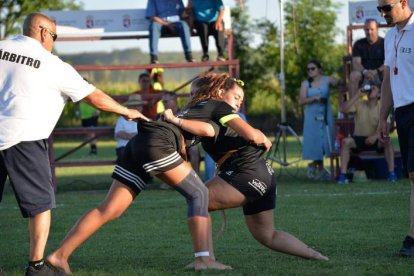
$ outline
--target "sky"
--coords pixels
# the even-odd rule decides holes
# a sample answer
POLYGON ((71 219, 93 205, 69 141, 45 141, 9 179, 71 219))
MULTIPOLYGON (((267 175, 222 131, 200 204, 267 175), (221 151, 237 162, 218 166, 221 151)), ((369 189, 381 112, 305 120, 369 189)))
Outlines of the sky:
MULTIPOLYGON (((120 49, 135 48, 139 47, 144 52, 148 52, 148 39, 141 39, 139 40, 122 40, 85 42, 57 42, 55 46, 56 50, 61 54, 101 51, 105 51, 109 52, 113 50, 120 49)), ((274 22, 279 26, 279 0, 247 0, 247 7, 250 17, 254 19, 266 18, 274 22)), ((85 0, 77 2, 84 2, 84 10, 99 10, 122 9, 139 9, 146 8, 146 0, 85 0)), ((333 1, 342 5, 339 11, 337 25, 344 32, 336 38, 339 43, 346 43, 345 29, 348 24, 348 0, 335 0, 333 1)), ((163 43, 160 39, 159 48, 159 52, 168 51, 182 51, 180 40, 177 38, 168 38, 168 43, 163 43)), ((200 51, 201 49, 198 37, 192 37, 191 42, 193 51, 200 51)), ((231 7, 235 6, 235 0, 223 0, 224 4, 231 7)), ((214 42, 212 39, 209 46, 214 48, 214 42)), ((187 0, 182 1, 186 4, 187 0)))

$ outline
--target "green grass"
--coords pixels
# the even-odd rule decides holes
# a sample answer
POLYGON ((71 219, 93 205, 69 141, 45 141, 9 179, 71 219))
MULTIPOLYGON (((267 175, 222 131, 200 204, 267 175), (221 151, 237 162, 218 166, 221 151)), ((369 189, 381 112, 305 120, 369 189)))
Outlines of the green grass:
MULTIPOLYGON (((302 162, 295 166, 278 170, 278 190, 277 205, 274 218, 277 228, 293 234, 308 244, 330 257, 330 262, 309 261, 270 251, 259 244, 251 237, 245 225, 241 209, 228 210, 228 227, 224 236, 215 243, 216 255, 220 261, 233 266, 234 270, 226 272, 202 271, 204 275, 411 275, 413 270, 413 260, 398 257, 397 252, 409 227, 409 202, 410 186, 407 179, 401 179, 395 185, 384 181, 368 181, 339 186, 329 182, 310 181, 306 179, 302 162)), ((125 214, 118 220, 108 224, 76 251, 69 261, 76 275, 192 275, 195 273, 182 268, 192 260, 192 247, 186 224, 185 201, 177 192, 151 189, 143 192, 125 214)), ((61 168, 57 170, 59 183, 57 197, 57 207, 54 211, 51 231, 46 252, 53 250, 75 222, 84 212, 100 203, 104 198, 110 183, 111 166, 83 168, 61 168)), ((21 275, 25 269, 28 250, 27 221, 21 217, 11 189, 7 186, 0 208, 0 264, 6 275, 21 275)), ((220 223, 220 216, 214 213, 215 233, 220 223)), ((83 152, 79 154, 77 158, 83 158, 83 152)))

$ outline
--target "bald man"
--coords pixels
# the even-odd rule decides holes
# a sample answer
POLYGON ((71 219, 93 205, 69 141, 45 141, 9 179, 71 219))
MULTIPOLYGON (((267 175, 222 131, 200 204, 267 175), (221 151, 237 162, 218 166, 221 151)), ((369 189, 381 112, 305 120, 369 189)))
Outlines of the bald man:
POLYGON ((362 38, 355 42, 352 49, 352 72, 350 73, 349 90, 350 98, 352 98, 358 91, 362 83, 375 83, 376 85, 380 85, 383 77, 382 73, 384 69, 384 39, 378 35, 378 22, 374 19, 368 19, 365 21, 364 28, 365 38, 362 38))
POLYGON ((48 237, 51 220, 51 209, 55 207, 55 198, 47 149, 47 140, 56 124, 65 104, 69 100, 74 102, 83 101, 103 111, 112 112, 129 119, 147 118, 135 109, 129 109, 119 104, 106 94, 87 82, 77 73, 75 69, 51 53, 54 43, 57 38, 55 22, 50 18, 40 13, 32 13, 25 19, 23 27, 23 34, 0 42, 0 109, 0 202, 2 196, 5 183, 8 176, 18 203, 22 216, 28 219, 28 224, 30 244, 29 265, 26 271, 26 275, 60 275, 44 262, 44 251, 48 237))

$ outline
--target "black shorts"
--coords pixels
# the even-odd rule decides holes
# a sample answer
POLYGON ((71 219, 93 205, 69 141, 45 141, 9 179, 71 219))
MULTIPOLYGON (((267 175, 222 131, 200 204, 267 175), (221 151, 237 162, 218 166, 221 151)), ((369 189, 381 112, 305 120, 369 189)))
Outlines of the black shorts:
POLYGON ((94 127, 98 126, 98 116, 93 116, 95 117, 86 118, 81 120, 81 123, 82 127, 94 127))
POLYGON ((378 139, 374 144, 370 145, 365 144, 365 140, 369 137, 363 136, 352 136, 353 140, 354 139, 356 146, 357 147, 352 149, 351 148, 352 152, 358 153, 362 151, 375 151, 378 153, 382 153, 384 152, 384 148, 379 146, 379 144, 378 139))
POLYGON ((404 106, 400 107, 395 110, 395 118, 396 124, 401 155, 404 172, 405 175, 410 172, 414 172, 414 103, 404 106))
POLYGON ((275 209, 276 191, 276 180, 274 176, 274 172, 270 165, 264 159, 259 159, 258 161, 247 167, 239 168, 223 167, 218 175, 220 177, 239 191, 248 198, 248 203, 243 206, 243 211, 245 215, 252 215, 263 211, 275 209))
POLYGON ((129 141, 124 150, 122 155, 118 158, 112 177, 131 188, 137 195, 143 190, 150 179, 154 176, 172 169, 185 162, 178 152, 179 145, 174 138, 174 133, 173 133, 167 129, 161 131, 159 130, 149 132, 141 131, 129 141))
POLYGON ((52 183, 52 178, 47 146, 47 140, 41 140, 37 141, 23 142, 18 144, 0 152, 0 201, 7 176, 8 176, 13 190, 23 217, 33 217, 38 214, 51 209, 55 207, 55 198, 54 189, 52 183))

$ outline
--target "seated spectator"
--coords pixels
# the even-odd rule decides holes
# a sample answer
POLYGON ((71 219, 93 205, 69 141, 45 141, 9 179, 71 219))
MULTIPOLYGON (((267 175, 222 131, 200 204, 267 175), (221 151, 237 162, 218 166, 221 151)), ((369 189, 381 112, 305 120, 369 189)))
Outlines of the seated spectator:
POLYGON ((164 73, 164 69, 162 68, 153 68, 147 71, 150 71, 148 72, 150 76, 152 81, 152 85, 154 90, 163 90, 164 86, 164 77, 163 79, 164 73))
MULTIPOLYGON (((152 84, 153 89, 157 91, 162 91, 164 88, 164 69, 162 68, 151 68, 153 69, 148 69, 148 72, 151 78, 152 84)), ((161 100, 160 99, 157 103, 157 114, 158 114, 162 113, 165 109, 163 104, 161 100)))
POLYGON ((390 140, 383 144, 379 141, 377 130, 379 121, 380 107, 379 97, 380 93, 379 87, 375 85, 370 85, 362 89, 358 89, 356 94, 348 101, 342 104, 340 108, 341 112, 348 113, 354 108, 355 113, 354 120, 354 132, 352 136, 343 139, 340 153, 341 165, 341 172, 338 179, 338 184, 343 184, 348 183, 348 179, 346 177, 351 152, 358 152, 366 150, 374 150, 378 152, 384 152, 388 167, 389 175, 388 180, 394 183, 397 179, 394 170, 394 151, 390 140), (368 100, 364 101, 362 97, 365 93, 368 96, 368 100))
POLYGON ((171 34, 178 34, 180 37, 182 45, 184 50, 185 58, 188 62, 194 62, 191 50, 191 36, 190 29, 186 21, 182 20, 181 16, 184 11, 184 6, 182 0, 148 0, 146 11, 146 17, 150 20, 149 31, 150 39, 149 37, 150 59, 151 63, 158 63, 158 42, 162 32, 165 32, 171 34))
MULTIPOLYGON (((117 143, 116 149, 116 153, 118 158, 121 156, 124 149, 129 140, 133 137, 138 133, 137 122, 132 120, 127 120, 122 116, 120 116, 117 121, 115 126, 114 135, 115 139, 117 143)), ((135 109, 142 113, 143 107, 147 102, 142 100, 141 95, 133 94, 128 97, 128 99, 123 105, 131 109, 135 109)))
POLYGON ((144 99, 147 103, 143 108, 143 114, 154 121, 157 117, 157 108, 158 102, 159 102, 162 95, 162 91, 153 89, 151 79, 149 74, 147 73, 141 73, 138 78, 138 82, 140 87, 140 90, 134 92, 131 94, 141 94, 143 101, 144 99))
POLYGON ((200 40, 203 52, 202 61, 209 61, 209 56, 208 52, 209 48, 209 36, 212 35, 215 39, 218 56, 217 57, 217 61, 225 61, 224 52, 224 29, 223 25, 224 7, 222 0, 213 0, 209 1, 201 0, 189 0, 188 7, 192 12, 194 16, 194 25, 200 40))
POLYGON ((374 19, 366 19, 364 27, 365 37, 355 42, 352 51, 352 70, 350 75, 349 88, 349 97, 352 98, 359 88, 366 82, 374 83, 379 86, 382 80, 382 73, 384 69, 384 39, 378 35, 378 22, 374 19))

